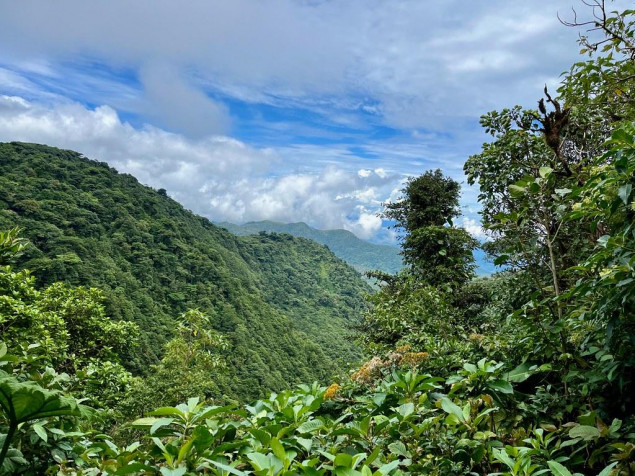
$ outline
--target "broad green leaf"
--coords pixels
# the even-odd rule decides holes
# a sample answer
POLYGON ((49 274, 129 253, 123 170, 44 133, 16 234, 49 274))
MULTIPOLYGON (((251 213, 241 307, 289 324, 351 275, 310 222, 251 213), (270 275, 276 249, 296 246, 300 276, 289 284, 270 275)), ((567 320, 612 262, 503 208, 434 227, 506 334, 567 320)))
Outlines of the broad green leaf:
POLYGON ((265 469, 269 469, 271 466, 271 461, 268 456, 261 453, 254 452, 252 453, 248 453, 247 456, 251 463, 254 468, 258 471, 264 470, 265 469))
POLYGON ((589 441, 599 437, 600 436, 600 432, 597 428, 593 426, 583 425, 579 425, 572 428, 569 432, 569 437, 574 438, 581 437, 584 441, 589 441))
POLYGON ((365 465, 370 465, 376 460, 379 455, 381 451, 381 446, 377 445, 373 451, 366 459, 364 462, 365 465))
POLYGON ((544 166, 542 166, 541 168, 540 166, 539 173, 540 177, 545 178, 552 174, 553 170, 552 168, 544 166))
POLYGON ((151 473, 155 468, 148 466, 141 463, 132 463, 121 468, 114 473, 115 476, 122 476, 132 474, 140 474, 151 473))
POLYGON ((571 472, 565 467, 561 464, 555 461, 551 460, 547 462, 547 463, 552 472, 553 475, 558 476, 573 476, 571 472))
POLYGON ((352 468, 348 467, 343 467, 339 466, 341 467, 336 467, 332 473, 336 476, 363 476, 362 473, 352 468))
POLYGON ((616 461, 603 469, 598 475, 599 476, 609 476, 612 470, 619 462, 620 461, 616 461))
POLYGON ((382 466, 378 468, 378 471, 380 475, 384 476, 388 475, 388 474, 399 466, 400 462, 399 460, 395 460, 390 463, 382 465, 382 466))
POLYGON ((238 476, 248 476, 248 473, 238 470, 237 469, 225 464, 215 461, 212 460, 211 463, 223 470, 231 474, 238 476))
POLYGON ((514 462, 507 453, 504 449, 498 449, 494 448, 493 451, 494 456, 498 461, 502 462, 511 469, 513 470, 514 468, 514 462))
POLYGON ((158 418, 152 425, 150 429, 150 433, 151 435, 155 433, 158 429, 164 426, 171 424, 174 420, 173 418, 158 418))
POLYGON ((535 366, 532 366, 526 362, 519 365, 508 373, 504 375, 505 379, 510 382, 520 383, 525 381, 531 376, 534 371, 535 366))
POLYGON ((160 472, 162 476, 182 476, 187 472, 187 468, 185 467, 180 467, 175 469, 171 469, 166 467, 160 467, 160 472))
POLYGON ((352 465, 352 456, 346 453, 339 453, 336 455, 333 465, 338 466, 351 467, 352 465))
POLYGON ((308 452, 310 452, 311 448, 312 448, 313 440, 309 438, 310 439, 298 437, 297 436, 296 440, 298 444, 308 452))
POLYGON ((159 418, 151 417, 144 417, 136 420, 131 423, 131 426, 135 428, 144 428, 151 427, 155 422, 159 420, 159 418))
POLYGON ((255 428, 251 428, 247 430, 251 434, 262 444, 264 445, 268 445, 271 439, 271 435, 267 432, 263 430, 255 428))
POLYGON ((297 429, 298 432, 303 433, 310 433, 323 428, 324 427, 324 423, 320 420, 318 419, 314 419, 316 420, 311 420, 304 423, 300 425, 297 429))
POLYGON ((397 441, 392 443, 388 445, 388 449, 393 453, 401 456, 408 457, 410 456, 404 443, 400 441, 397 441))
POLYGON ((519 198, 523 196, 526 190, 524 187, 522 187, 515 185, 510 185, 509 188, 510 194, 515 198, 519 198))
POLYGON ((486 383, 488 387, 493 390, 505 394, 513 394, 513 388, 509 382, 505 380, 500 379, 486 383))
POLYGON ((461 422, 465 422, 465 418, 462 410, 458 405, 454 404, 451 400, 446 397, 441 397, 441 403, 442 409, 448 413, 453 415, 457 417, 461 422))
POLYGON ((185 419, 185 415, 182 411, 175 407, 161 407, 147 414, 150 416, 178 416, 185 419))
POLYGON ((180 448, 177 459, 177 463, 179 463, 183 461, 188 455, 195 441, 195 438, 191 438, 180 448))
POLYGON ((31 381, 21 382, 10 376, 1 376, 0 381, 0 408, 7 420, 14 421, 19 424, 27 421, 49 417, 66 415, 79 416, 82 412, 82 408, 75 399, 64 397, 59 392, 42 388, 36 383, 31 381))
POLYGON ((45 442, 49 441, 48 440, 47 434, 45 429, 39 424, 35 423, 32 427, 36 434, 45 442))
POLYGON ((278 438, 273 437, 270 442, 270 446, 275 456, 282 461, 285 461, 286 457, 285 449, 281 443, 278 439, 278 438))
POLYGON ((415 408, 413 403, 412 402, 408 402, 408 403, 403 404, 396 408, 396 410, 399 414, 405 418, 413 414, 415 408))
POLYGON ((212 416, 230 411, 236 407, 235 405, 228 405, 226 406, 218 406, 210 407, 205 409, 200 413, 196 415, 196 420, 201 420, 209 418, 212 416))
POLYGON ((618 195, 624 204, 628 205, 630 196, 632 191, 632 186, 631 184, 627 184, 621 187, 620 187, 618 191, 618 195))

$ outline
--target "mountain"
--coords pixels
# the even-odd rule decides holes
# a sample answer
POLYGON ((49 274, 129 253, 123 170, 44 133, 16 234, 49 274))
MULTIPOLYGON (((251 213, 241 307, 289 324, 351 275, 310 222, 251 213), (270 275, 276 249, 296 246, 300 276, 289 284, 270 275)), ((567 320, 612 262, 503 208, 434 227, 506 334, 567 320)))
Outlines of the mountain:
POLYGON ((90 160, 75 152, 34 144, 0 143, 0 230, 20 226, 32 245, 16 265, 32 270, 42 287, 58 281, 103 289, 107 313, 111 318, 133 321, 141 327, 140 345, 126 357, 127 367, 140 374, 160 358, 165 343, 172 337, 175 323, 183 311, 195 307, 210 316, 213 327, 224 335, 231 344, 225 355, 229 369, 219 379, 219 386, 226 397, 245 400, 301 382, 324 381, 340 369, 339 363, 356 360, 361 355, 349 335, 366 305, 364 295, 370 289, 358 273, 324 246, 302 238, 277 235, 236 236, 183 208, 164 192, 141 185, 133 176, 119 173, 104 163, 90 160))
POLYGON ((321 244, 325 245, 337 256, 362 273, 371 270, 378 270, 393 274, 397 273, 403 266, 402 260, 399 249, 395 247, 374 244, 358 238, 352 233, 343 229, 333 230, 321 230, 313 228, 302 222, 288 224, 271 221, 260 221, 256 222, 250 222, 240 225, 224 222, 217 224, 222 227, 237 235, 243 236, 256 234, 260 232, 277 233, 283 233, 295 236, 307 238, 321 244))

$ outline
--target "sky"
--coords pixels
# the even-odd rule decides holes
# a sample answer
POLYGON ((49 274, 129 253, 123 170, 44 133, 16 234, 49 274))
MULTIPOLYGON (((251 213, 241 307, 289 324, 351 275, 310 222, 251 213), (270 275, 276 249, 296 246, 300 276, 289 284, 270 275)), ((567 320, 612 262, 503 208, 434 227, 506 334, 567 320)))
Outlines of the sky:
POLYGON ((570 18, 571 8, 588 13, 579 0, 439 0, 192 0, 185 2, 158 0, 0 2, 0 141, 28 141, 71 149, 137 177, 141 183, 162 189, 189 209, 212 220, 239 223, 258 220, 302 221, 321 229, 343 228, 376 242, 394 242, 394 233, 378 215, 383 202, 398 199, 405 179, 438 168, 462 184, 462 218, 457 222, 478 238, 484 237, 479 221, 476 188, 466 185, 462 164, 488 140, 477 121, 482 113, 515 105, 534 107, 546 84, 554 91, 562 73, 578 60, 577 30, 562 26, 556 15, 570 18))

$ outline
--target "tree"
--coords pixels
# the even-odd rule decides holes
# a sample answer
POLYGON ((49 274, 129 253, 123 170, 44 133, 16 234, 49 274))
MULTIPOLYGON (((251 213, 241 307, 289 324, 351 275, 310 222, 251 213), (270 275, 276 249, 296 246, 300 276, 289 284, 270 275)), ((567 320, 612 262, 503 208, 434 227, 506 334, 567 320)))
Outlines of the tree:
POLYGON ((402 191, 403 195, 398 201, 385 204, 384 217, 397 221, 396 226, 404 229, 406 233, 411 233, 415 230, 427 226, 442 226, 450 222, 460 214, 459 207, 459 183, 450 178, 443 176, 441 169, 428 171, 416 178, 412 177, 408 179, 405 187, 402 191))
POLYGON ((438 168, 436 171, 429 171, 416 178, 410 178, 402 190, 403 196, 395 202, 385 204, 384 217, 396 221, 395 227, 404 230, 401 237, 404 260, 410 267, 410 272, 429 285, 456 288, 473 277, 474 261, 472 251, 478 244, 464 229, 453 227, 452 219, 460 215, 459 204, 459 183, 449 177, 445 177, 438 168))

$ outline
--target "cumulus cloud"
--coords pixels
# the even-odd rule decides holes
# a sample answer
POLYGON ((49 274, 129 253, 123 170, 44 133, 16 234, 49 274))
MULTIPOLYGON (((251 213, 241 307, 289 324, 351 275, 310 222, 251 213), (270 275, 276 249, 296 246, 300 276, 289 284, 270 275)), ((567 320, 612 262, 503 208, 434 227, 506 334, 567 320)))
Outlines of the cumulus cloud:
POLYGON ((217 221, 225 220, 237 222, 268 219, 288 222, 303 221, 323 229, 343 228, 369 239, 381 228, 381 220, 375 216, 382 194, 387 195, 394 186, 398 176, 373 173, 359 175, 356 169, 347 170, 333 165, 308 173, 271 174, 280 158, 276 150, 269 148, 256 149, 227 136, 210 136, 200 139, 192 139, 151 126, 138 129, 121 119, 112 107, 104 106, 90 109, 76 103, 45 106, 30 102, 20 97, 0 96, 0 140, 38 142, 79 151, 88 157, 107 162, 120 171, 132 174, 145 184, 167 189, 169 194, 194 211, 217 221))
POLYGON ((478 240, 482 241, 488 239, 488 237, 480 222, 475 219, 467 217, 463 217, 462 220, 463 222, 462 227, 471 235, 478 240))

